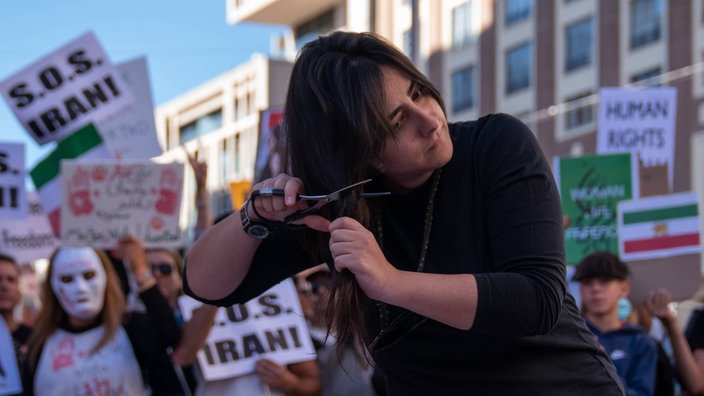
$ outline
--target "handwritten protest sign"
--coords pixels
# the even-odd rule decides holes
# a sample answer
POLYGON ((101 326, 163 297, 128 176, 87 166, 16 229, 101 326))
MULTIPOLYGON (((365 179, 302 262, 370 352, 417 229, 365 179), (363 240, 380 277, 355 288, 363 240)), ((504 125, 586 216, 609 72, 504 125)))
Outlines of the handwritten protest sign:
POLYGON ((133 97, 119 70, 112 65, 94 35, 89 32, 41 59, 0 83, 0 92, 16 117, 33 139, 40 145, 59 140, 88 123, 103 120, 116 114, 132 104, 133 97))
POLYGON ((61 164, 61 240, 64 245, 73 246, 83 246, 88 245, 100 248, 116 247, 119 238, 130 234, 140 238, 145 247, 177 247, 182 245, 182 235, 179 225, 179 217, 183 184, 184 165, 180 163, 159 164, 148 161, 71 161, 63 160, 61 164))
POLYGON ((617 206, 619 201, 633 198, 637 179, 637 169, 630 153, 599 155, 557 158, 555 162, 555 172, 559 187, 563 211, 569 223, 565 229, 565 243, 567 264, 576 265, 584 257, 597 250, 604 250, 618 253, 617 206))
POLYGON ((24 145, 20 143, 6 143, 0 142, 0 219, 15 218, 22 218, 26 216, 26 208, 25 185, 24 179, 25 173, 24 145))
MULTIPOLYGON (((287 279, 247 303, 219 309, 215 319, 215 323, 204 345, 198 353, 198 362, 206 380, 210 381, 234 377, 253 372, 256 360, 264 356, 281 364, 286 364, 315 359, 315 353, 292 279, 287 279)), ((199 302, 187 296, 181 296, 179 302, 185 320, 189 320, 193 310, 200 306, 199 302)))
POLYGON ((97 128, 108 148, 116 159, 149 159, 163 153, 157 139, 152 98, 146 59, 142 57, 129 62, 116 65, 134 95, 134 105, 130 108, 105 121, 97 123, 97 128))
POLYGON ((20 263, 26 263, 40 259, 48 259, 58 245, 58 241, 53 232, 47 216, 44 212, 37 193, 31 191, 27 193, 28 214, 25 218, 19 219, 11 219, 0 221, 0 251, 11 255, 20 263))
POLYGON ((646 167, 666 164, 668 168, 670 191, 672 187, 672 179, 674 167, 675 129, 677 91, 676 87, 655 87, 646 89, 608 88, 601 88, 600 93, 597 139, 597 153, 602 154, 630 152, 638 154, 646 167))

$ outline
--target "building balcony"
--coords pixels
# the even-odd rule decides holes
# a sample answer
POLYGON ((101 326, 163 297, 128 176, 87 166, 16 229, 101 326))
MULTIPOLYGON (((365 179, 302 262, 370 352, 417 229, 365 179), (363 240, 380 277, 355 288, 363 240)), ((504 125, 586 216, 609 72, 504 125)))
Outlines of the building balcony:
POLYGON ((299 25, 334 7, 344 4, 344 0, 298 0, 294 1, 288 0, 227 0, 226 6, 227 20, 228 24, 236 24, 242 22, 249 22, 286 25, 294 27, 299 25))

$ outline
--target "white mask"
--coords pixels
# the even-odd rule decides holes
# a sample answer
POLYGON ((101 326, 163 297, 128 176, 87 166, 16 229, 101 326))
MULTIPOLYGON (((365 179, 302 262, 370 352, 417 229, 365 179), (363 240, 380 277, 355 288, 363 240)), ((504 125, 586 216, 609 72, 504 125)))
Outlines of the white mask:
POLYGON ((72 317, 83 320, 92 319, 100 313, 103 307, 107 280, 105 271, 99 257, 92 248, 76 248, 66 247, 59 250, 54 259, 52 273, 50 281, 52 289, 63 308, 72 317))

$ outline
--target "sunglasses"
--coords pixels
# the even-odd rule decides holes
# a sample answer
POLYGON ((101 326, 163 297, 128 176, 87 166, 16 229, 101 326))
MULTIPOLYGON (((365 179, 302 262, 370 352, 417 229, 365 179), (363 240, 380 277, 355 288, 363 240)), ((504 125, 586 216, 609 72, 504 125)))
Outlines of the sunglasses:
POLYGON ((154 275, 158 275, 159 273, 163 275, 170 275, 173 270, 172 266, 168 263, 150 263, 151 270, 154 275))

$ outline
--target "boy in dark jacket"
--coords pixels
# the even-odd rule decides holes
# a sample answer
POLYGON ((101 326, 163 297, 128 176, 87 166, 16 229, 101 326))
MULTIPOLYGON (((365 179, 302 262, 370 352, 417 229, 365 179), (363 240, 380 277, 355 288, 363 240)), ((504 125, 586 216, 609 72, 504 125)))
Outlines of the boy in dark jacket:
POLYGON ((631 325, 618 318, 618 298, 629 296, 630 288, 628 280, 629 271, 627 266, 616 256, 608 252, 596 252, 586 257, 577 265, 573 280, 579 281, 582 304, 582 312, 589 328, 597 337, 601 345, 611 357, 628 395, 639 395, 650 396, 654 394, 656 366, 658 357, 657 342, 641 328, 631 325))

